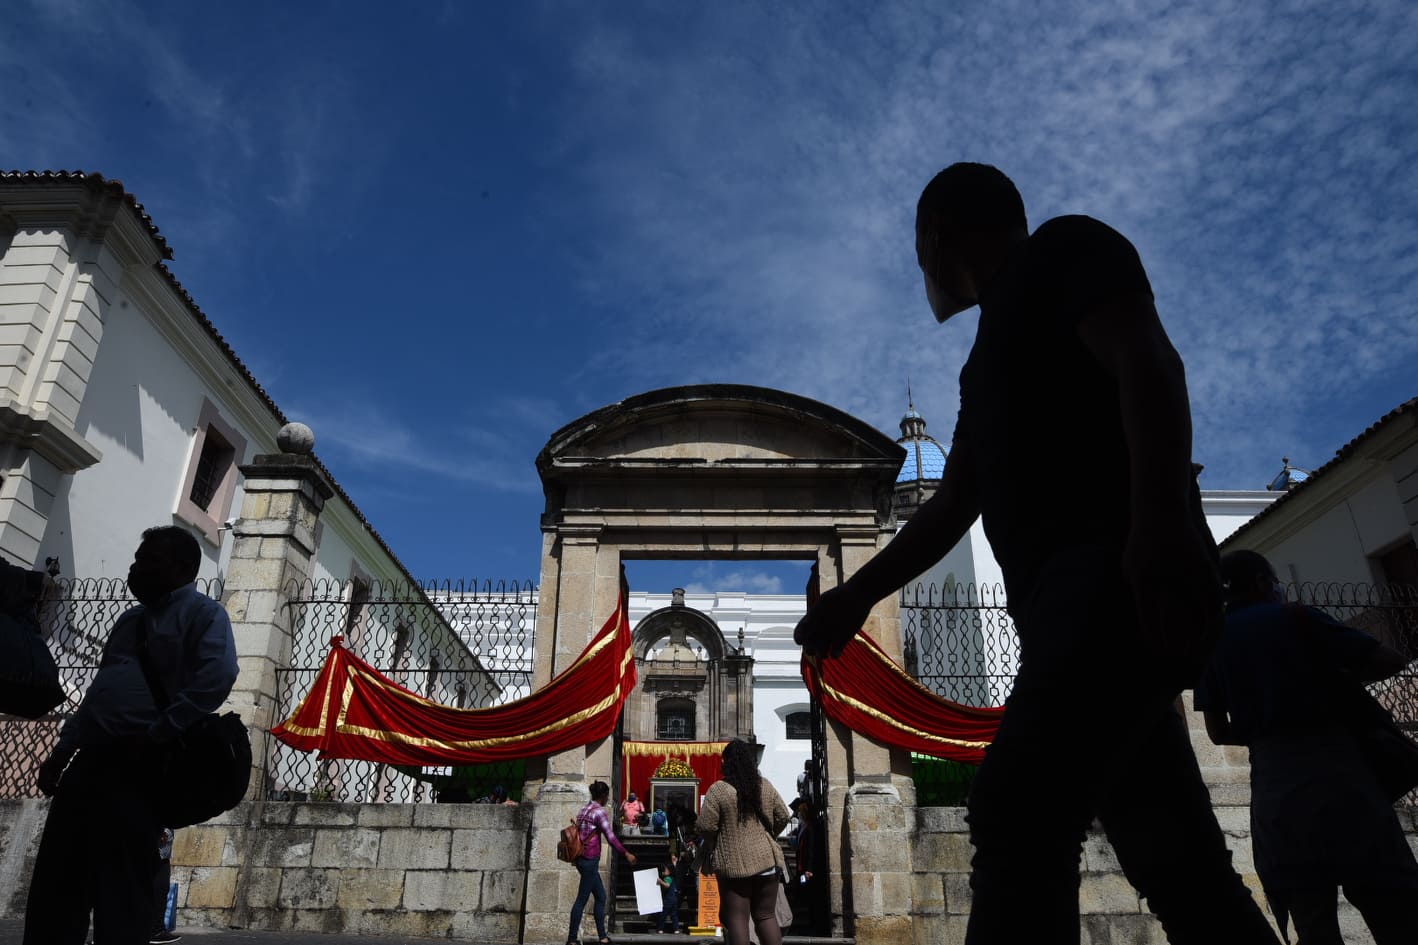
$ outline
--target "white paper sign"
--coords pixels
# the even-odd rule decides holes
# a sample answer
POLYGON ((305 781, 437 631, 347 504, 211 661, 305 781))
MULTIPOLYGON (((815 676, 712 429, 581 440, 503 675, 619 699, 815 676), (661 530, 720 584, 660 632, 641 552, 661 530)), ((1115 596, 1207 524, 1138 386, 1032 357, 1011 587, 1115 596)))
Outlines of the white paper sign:
POLYGON ((654 868, 633 871, 633 875, 638 914, 644 915, 658 913, 663 910, 662 896, 657 881, 658 870, 654 868))

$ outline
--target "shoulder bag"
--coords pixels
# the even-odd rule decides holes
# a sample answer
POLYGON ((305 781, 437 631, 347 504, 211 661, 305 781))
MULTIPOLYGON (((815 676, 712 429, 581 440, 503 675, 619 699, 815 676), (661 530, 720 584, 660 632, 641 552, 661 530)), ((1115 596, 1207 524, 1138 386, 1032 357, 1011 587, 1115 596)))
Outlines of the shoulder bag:
MULTIPOLYGON (((775 915, 781 930, 785 931, 791 926, 794 916, 787 898, 786 889, 787 880, 782 869, 775 867, 778 879, 775 909, 775 915)), ((767 818, 760 809, 757 816, 773 844, 777 845, 778 841, 767 818)))
POLYGON ((1396 802, 1418 786, 1418 745, 1403 732, 1387 709, 1365 689, 1356 685, 1355 691, 1349 694, 1350 703, 1347 715, 1350 729, 1359 747, 1360 753, 1374 774, 1381 788, 1389 800, 1396 802))
POLYGON ((66 697, 53 656, 43 638, 36 614, 37 603, 44 587, 44 573, 22 568, 0 559, 0 712, 32 719, 41 718, 62 703, 66 697))
MULTIPOLYGON (((1356 741, 1361 755, 1387 798, 1394 803, 1418 787, 1418 745, 1399 726, 1390 712, 1360 682, 1347 677, 1340 682, 1338 711, 1342 722, 1356 741)), ((1292 612, 1296 621, 1310 620, 1308 608, 1296 606, 1292 612)))
MULTIPOLYGON (((236 806, 244 797, 249 784, 253 759, 248 731, 236 712, 206 714, 168 746, 159 762, 160 774, 154 786, 155 808, 164 826, 178 828, 206 821, 236 806)), ((146 626, 139 620, 139 658, 142 671, 160 712, 170 703, 170 697, 152 669, 148 655, 146 626)))

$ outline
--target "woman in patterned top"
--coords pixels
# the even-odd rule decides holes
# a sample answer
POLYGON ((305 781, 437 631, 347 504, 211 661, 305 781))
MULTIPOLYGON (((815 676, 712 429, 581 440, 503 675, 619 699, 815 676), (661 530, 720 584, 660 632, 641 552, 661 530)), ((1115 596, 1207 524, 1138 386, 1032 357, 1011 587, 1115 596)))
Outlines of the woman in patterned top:
POLYGON ((604 805, 609 799, 610 789, 607 783, 597 780, 590 785, 591 800, 579 811, 576 819, 583 847, 581 855, 574 863, 580 875, 578 891, 571 913, 567 944, 580 945, 580 929, 587 900, 594 895, 594 915, 600 945, 612 945, 605 924, 607 894, 599 872, 602 835, 634 866, 637 857, 628 851, 615 836, 611 819, 604 805))

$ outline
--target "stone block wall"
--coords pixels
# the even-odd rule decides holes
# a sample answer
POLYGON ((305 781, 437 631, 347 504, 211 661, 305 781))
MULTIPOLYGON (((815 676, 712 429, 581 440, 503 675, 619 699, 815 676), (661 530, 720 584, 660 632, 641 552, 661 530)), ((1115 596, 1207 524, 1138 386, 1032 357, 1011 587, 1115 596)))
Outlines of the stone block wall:
MULTIPOLYGON (((179 923, 187 925, 439 937, 481 941, 520 941, 531 816, 529 808, 492 805, 371 805, 269 802, 244 804, 211 822, 178 830, 173 855, 173 879, 179 883, 179 923)), ((13 893, 0 902, 0 915, 23 916, 25 893, 47 801, 0 801, 0 879, 14 873, 13 893)))
MULTIPOLYGON (((525 923, 532 808, 485 805, 360 805, 305 803, 244 804, 218 820, 179 831, 174 852, 174 879, 180 884, 179 921, 182 925, 419 936, 490 942, 560 942, 564 933, 564 914, 547 912, 546 928, 525 923)), ((969 876, 972 850, 962 808, 905 809, 911 868, 900 890, 894 872, 855 889, 858 941, 890 941, 900 945, 954 945, 963 941, 970 901, 969 876)), ((1091 833, 1084 845, 1080 896, 1083 945, 1164 945, 1162 930, 1123 876, 1106 838, 1091 833)), ((48 801, 0 800, 0 918, 21 918, 48 801)), ((1250 852, 1247 808, 1217 806, 1218 818, 1246 882, 1258 891, 1250 852)), ((539 874, 550 886, 532 889, 531 902, 563 901, 575 893, 575 871, 560 864, 539 874)), ((1358 913, 1340 899, 1340 919, 1347 943, 1373 945, 1358 913)), ((1418 849, 1418 813, 1400 812, 1411 843, 1418 849)), ((1020 908, 1028 908, 1028 891, 1020 890, 1020 908)))
MULTIPOLYGON (((963 942, 970 903, 969 873, 972 850, 962 808, 919 808, 915 810, 916 828, 912 837, 912 911, 914 945, 956 945, 963 942)), ((1090 833, 1084 844, 1080 896, 1082 945, 1164 945, 1167 941, 1161 927, 1123 875, 1111 847, 1102 833, 1090 833)), ((1248 807, 1215 807, 1238 870, 1265 908, 1254 868, 1250 844, 1248 807)), ((1373 945, 1357 911, 1340 897, 1340 923, 1347 943, 1373 945)), ((1404 810, 1399 815, 1411 844, 1418 850, 1418 823, 1413 810, 1404 810)), ((1020 890, 1019 908, 1029 908, 1029 891, 1020 890)))

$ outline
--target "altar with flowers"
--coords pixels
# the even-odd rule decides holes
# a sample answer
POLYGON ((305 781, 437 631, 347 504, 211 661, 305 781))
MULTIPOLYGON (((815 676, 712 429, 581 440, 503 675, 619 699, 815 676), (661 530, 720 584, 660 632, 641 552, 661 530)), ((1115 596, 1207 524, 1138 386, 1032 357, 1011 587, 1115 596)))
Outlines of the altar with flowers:
POLYGON ((628 741, 622 743, 621 800, 632 791, 645 800, 647 808, 653 811, 658 804, 666 809, 671 803, 678 803, 697 815, 703 792, 722 776, 722 754, 726 741, 694 742, 628 741))

